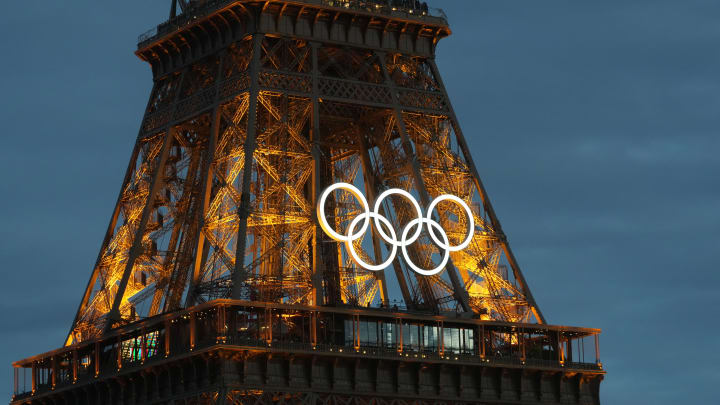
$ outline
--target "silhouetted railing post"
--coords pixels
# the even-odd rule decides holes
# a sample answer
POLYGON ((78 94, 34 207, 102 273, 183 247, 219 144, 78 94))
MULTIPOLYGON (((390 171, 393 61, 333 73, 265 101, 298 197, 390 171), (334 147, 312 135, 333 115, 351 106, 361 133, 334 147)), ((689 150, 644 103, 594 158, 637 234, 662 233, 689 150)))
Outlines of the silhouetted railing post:
POLYGON ((37 391, 37 362, 33 362, 32 364, 31 375, 31 392, 33 396, 37 391))
POLYGON ((116 347, 117 353, 117 359, 116 357, 117 365, 117 369, 118 371, 122 369, 122 340, 121 336, 118 336, 117 339, 117 349, 116 347))
POLYGON ((167 318, 164 322, 164 326, 165 330, 164 335, 164 344, 165 358, 169 357, 170 353, 171 337, 171 320, 167 318))
POLYGON ((189 330, 190 334, 189 335, 189 339, 190 351, 194 350, 196 342, 196 313, 191 311, 189 315, 189 330))
POLYGON ((596 364, 599 365, 601 364, 600 358, 599 341, 599 334, 596 334, 594 335, 595 339, 595 346, 596 360, 596 364))
POLYGON ((100 342, 96 341, 94 346, 94 377, 96 378, 99 376, 100 372, 100 342))

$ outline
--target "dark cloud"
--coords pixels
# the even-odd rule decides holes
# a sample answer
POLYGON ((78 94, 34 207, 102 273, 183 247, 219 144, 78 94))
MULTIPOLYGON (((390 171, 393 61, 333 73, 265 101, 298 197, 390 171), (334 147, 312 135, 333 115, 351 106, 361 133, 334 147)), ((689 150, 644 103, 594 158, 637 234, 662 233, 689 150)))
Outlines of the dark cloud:
MULTIPOLYGON (((719 382, 716 319, 719 303, 720 188, 718 184, 720 139, 720 53, 716 50, 720 39, 720 4, 711 0, 560 1, 436 1, 448 14, 455 34, 440 43, 437 60, 480 172, 535 295, 550 322, 604 328, 601 343, 602 359, 609 373, 601 389, 605 404, 716 403, 715 385, 719 382)), ((167 1, 57 2, 30 0, 6 4, 0 25, 3 134, 0 138, 0 266, 2 273, 0 310, 3 315, 0 379, 9 380, 9 362, 61 345, 97 253, 120 184, 150 87, 150 70, 133 56, 135 37, 167 16, 167 1)))

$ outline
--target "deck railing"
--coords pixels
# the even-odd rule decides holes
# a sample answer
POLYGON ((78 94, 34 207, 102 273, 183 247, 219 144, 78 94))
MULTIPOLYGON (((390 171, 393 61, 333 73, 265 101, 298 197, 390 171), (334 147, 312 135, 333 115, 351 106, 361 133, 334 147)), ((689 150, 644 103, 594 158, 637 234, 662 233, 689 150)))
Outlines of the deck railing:
POLYGON ((117 329, 98 339, 87 341, 14 363, 15 372, 14 399, 21 399, 67 386, 113 376, 120 372, 146 366, 155 362, 170 361, 175 357, 210 350, 246 350, 252 352, 280 351, 298 354, 367 357, 392 360, 445 362, 469 364, 602 372, 598 347, 599 330, 545 325, 519 324, 413 313, 386 308, 316 307, 243 301, 217 300, 186 310, 138 321, 117 329))
MULTIPOLYGON (((400 6, 401 2, 397 2, 397 6, 392 0, 378 0, 374 1, 368 0, 292 0, 297 3, 302 3, 373 13, 393 17, 427 19, 447 24, 447 16, 443 10, 438 8, 410 7, 400 6)), ((203 18, 224 7, 239 0, 210 0, 197 7, 191 8, 178 16, 145 32, 138 37, 138 48, 141 48, 156 39, 175 32, 199 19, 203 18)))

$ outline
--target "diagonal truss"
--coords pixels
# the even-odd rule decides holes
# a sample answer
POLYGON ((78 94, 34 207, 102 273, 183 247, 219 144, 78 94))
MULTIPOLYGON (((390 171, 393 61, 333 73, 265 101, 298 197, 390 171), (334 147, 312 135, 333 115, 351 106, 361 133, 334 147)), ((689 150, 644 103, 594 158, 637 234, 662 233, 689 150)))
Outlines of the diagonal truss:
MULTIPOLYGON (((84 341, 120 325, 221 297, 305 305, 391 306, 401 305, 414 310, 468 315, 513 322, 544 322, 489 201, 432 58, 306 41, 295 37, 250 35, 177 71, 156 78, 143 124, 98 258, 66 343, 84 341), (386 271, 372 272, 355 265, 343 246, 327 238, 318 228, 314 212, 319 191, 336 182, 354 183, 371 198, 391 187, 407 190, 426 206, 430 198, 453 193, 472 206, 476 233, 468 249, 453 253, 445 271, 433 277, 418 276, 399 258, 386 271)), ((360 212, 359 203, 350 195, 338 191, 328 201, 326 215, 341 233, 360 212)), ((434 212, 454 244, 463 238, 469 224, 459 207, 445 201, 434 212)), ((398 230, 416 216, 406 201, 391 196, 382 206, 382 212, 398 230)), ((424 268, 434 267, 440 251, 425 234, 408 250, 412 260, 424 268)), ((370 236, 354 243, 359 254, 366 262, 380 262, 390 248, 380 239, 370 236)))

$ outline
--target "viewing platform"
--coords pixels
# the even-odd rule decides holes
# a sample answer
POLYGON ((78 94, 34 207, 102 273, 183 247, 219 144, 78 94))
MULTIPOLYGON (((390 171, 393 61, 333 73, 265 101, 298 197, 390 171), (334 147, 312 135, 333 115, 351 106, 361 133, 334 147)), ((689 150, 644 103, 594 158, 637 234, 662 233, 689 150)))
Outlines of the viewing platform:
MULTIPOLYGON (((427 7, 427 3, 417 2, 420 7, 413 7, 396 0, 377 0, 373 1, 347 0, 293 0, 281 2, 286 6, 299 6, 303 11, 316 12, 320 8, 342 12, 352 12, 370 16, 383 16, 387 18, 402 19, 425 22, 435 25, 448 26, 447 17, 442 9, 427 7)), ((141 49, 150 43, 162 37, 182 29, 225 8, 231 7, 235 4, 245 7, 241 3, 263 3, 267 6, 271 5, 272 1, 268 2, 242 0, 209 0, 199 6, 195 7, 140 35, 138 39, 138 48, 141 49)))
MULTIPOLYGON (((15 375, 13 403, 24 404, 25 400, 37 398, 91 382, 105 381, 111 385, 118 379, 155 365, 163 369, 174 363, 193 364, 195 358, 206 366, 194 365, 189 374, 167 378, 214 379, 208 361, 236 357, 252 359, 231 372, 239 384, 276 378, 278 384, 305 384, 304 369, 314 376, 327 374, 328 384, 348 384, 352 387, 366 385, 375 389, 389 383, 388 390, 403 390, 404 377, 415 392, 438 389, 430 379, 423 388, 422 372, 430 364, 463 373, 486 369, 507 370, 533 370, 551 377, 570 374, 596 376, 605 374, 599 359, 599 329, 530 324, 516 324, 420 314, 388 308, 332 308, 227 300, 217 300, 186 310, 138 321, 115 330, 100 339, 63 348, 14 363, 15 375), (409 376, 383 381, 380 375, 363 371, 366 367, 377 368, 382 364, 408 368, 409 376)), ((170 386, 159 380, 143 385, 144 395, 160 394, 170 386)), ((314 378, 313 384, 323 383, 321 378, 314 378)))
POLYGON ((365 46, 369 48, 409 52, 425 55, 432 54, 436 41, 451 34, 445 13, 440 9, 427 7, 426 3, 389 0, 364 1, 354 0, 293 0, 271 1, 242 0, 209 0, 193 6, 176 16, 139 36, 137 55, 147 61, 166 58, 177 58, 173 55, 183 54, 182 60, 199 57, 253 32, 261 32, 271 35, 285 35, 323 42, 365 46), (191 47, 195 51, 192 56, 186 54, 191 47))

